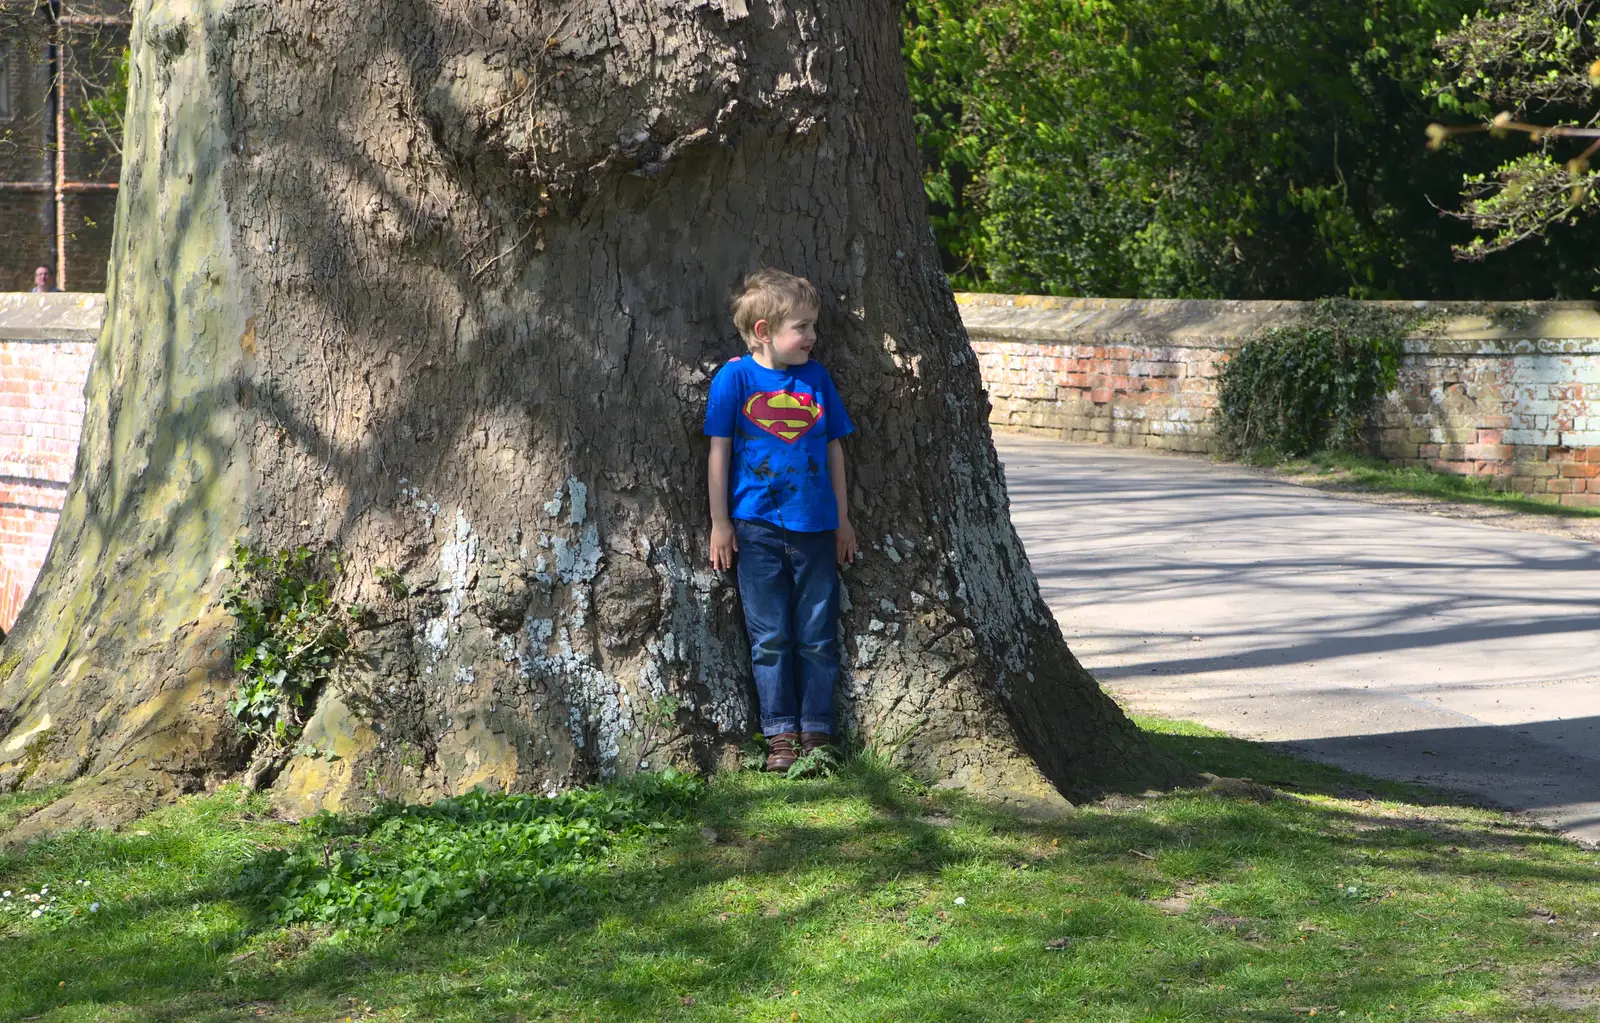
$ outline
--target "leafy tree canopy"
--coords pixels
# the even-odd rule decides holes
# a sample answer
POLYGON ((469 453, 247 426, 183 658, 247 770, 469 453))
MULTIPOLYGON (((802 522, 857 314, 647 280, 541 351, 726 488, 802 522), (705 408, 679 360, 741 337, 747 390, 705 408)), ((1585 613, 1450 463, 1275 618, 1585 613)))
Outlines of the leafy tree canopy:
POLYGON ((1441 214, 1471 166, 1460 153, 1429 153, 1421 143, 1443 94, 1430 90, 1435 38, 1477 11, 1472 0, 1387 0, 1307 7, 1284 0, 912 0, 907 9, 906 49, 937 232, 958 287, 1104 296, 1505 298, 1586 295, 1592 263, 1582 239, 1567 238, 1508 263, 1466 264, 1453 259, 1451 245, 1470 244, 1470 227, 1441 214))
POLYGON ((1543 238, 1553 225, 1572 225, 1596 209, 1594 157, 1600 146, 1593 92, 1600 83, 1600 13, 1593 4, 1571 0, 1517 0, 1482 11, 1439 39, 1432 91, 1446 114, 1477 119, 1477 124, 1429 126, 1432 147, 1444 149, 1451 136, 1486 130, 1499 139, 1517 134, 1533 146, 1503 161, 1495 172, 1466 176, 1460 215, 1478 231, 1456 250, 1461 257, 1478 261, 1528 239, 1543 238))

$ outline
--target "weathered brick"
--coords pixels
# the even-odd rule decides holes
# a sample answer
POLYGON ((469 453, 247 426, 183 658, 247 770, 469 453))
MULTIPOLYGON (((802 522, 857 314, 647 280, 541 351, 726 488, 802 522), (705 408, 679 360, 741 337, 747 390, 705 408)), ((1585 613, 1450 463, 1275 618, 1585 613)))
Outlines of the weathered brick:
POLYGON ((1600 464, 1584 462, 1565 462, 1560 465, 1560 475, 1567 478, 1590 478, 1600 475, 1600 464))
POLYGON ((1471 444, 1476 442, 1476 427, 1468 423, 1437 425, 1430 430, 1430 441, 1443 444, 1471 444))

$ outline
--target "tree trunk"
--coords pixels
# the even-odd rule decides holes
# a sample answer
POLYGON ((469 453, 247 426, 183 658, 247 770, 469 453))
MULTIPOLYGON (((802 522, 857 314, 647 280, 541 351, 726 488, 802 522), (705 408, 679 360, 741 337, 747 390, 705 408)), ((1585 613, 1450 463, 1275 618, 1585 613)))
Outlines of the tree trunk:
POLYGON ((136 6, 132 92, 106 324, 95 358, 79 464, 50 557, 0 664, 0 788, 84 779, 53 822, 106 821, 245 767, 251 752, 224 707, 233 679, 222 593, 231 545, 321 547, 343 558, 338 597, 368 607, 341 676, 317 700, 304 740, 339 757, 294 757, 273 789, 290 811, 358 806, 376 795, 423 799, 483 785, 538 790, 636 769, 642 757, 714 763, 754 722, 748 653, 732 577, 708 569, 703 411, 710 374, 743 348, 724 308, 744 272, 766 263, 810 277, 824 294, 819 349, 859 427, 847 445, 851 506, 865 557, 845 574, 840 719, 923 775, 1027 805, 1177 778, 1068 652, 1011 525, 977 369, 927 226, 893 2, 392 0, 352 5, 310 0, 146 0, 136 6), (681 703, 667 726, 651 721, 669 693, 681 703))

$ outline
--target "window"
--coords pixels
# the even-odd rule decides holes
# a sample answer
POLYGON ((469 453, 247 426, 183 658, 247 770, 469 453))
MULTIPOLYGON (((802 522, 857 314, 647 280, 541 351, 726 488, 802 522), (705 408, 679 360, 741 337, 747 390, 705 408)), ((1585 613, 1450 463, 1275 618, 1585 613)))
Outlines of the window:
POLYGON ((8 121, 13 119, 13 90, 12 83, 13 75, 12 64, 13 47, 10 42, 0 40, 0 121, 8 121))

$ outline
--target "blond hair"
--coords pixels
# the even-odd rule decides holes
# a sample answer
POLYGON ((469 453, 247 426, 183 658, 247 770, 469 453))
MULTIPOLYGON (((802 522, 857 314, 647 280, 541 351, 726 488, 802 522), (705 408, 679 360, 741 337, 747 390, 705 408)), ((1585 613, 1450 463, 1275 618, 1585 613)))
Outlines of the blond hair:
POLYGON ((820 295, 815 286, 806 279, 771 268, 762 268, 748 275, 730 301, 730 311, 735 324, 747 345, 753 349, 760 343, 755 337, 754 328, 758 321, 767 320, 773 327, 787 320, 800 310, 820 311, 820 295))

